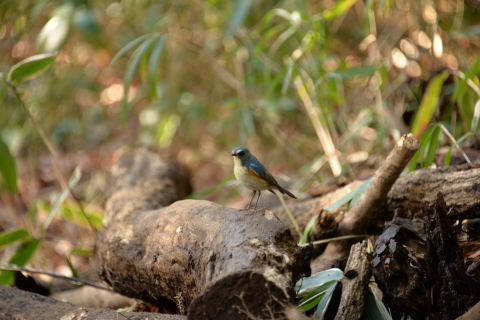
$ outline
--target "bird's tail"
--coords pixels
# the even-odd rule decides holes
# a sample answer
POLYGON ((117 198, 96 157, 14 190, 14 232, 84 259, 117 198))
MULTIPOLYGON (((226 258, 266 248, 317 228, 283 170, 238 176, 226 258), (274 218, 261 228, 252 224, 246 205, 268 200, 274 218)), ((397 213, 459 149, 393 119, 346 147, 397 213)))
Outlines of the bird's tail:
POLYGON ((286 189, 280 186, 279 187, 280 191, 285 194, 286 194, 290 197, 296 199, 297 199, 295 195, 294 195, 286 189))

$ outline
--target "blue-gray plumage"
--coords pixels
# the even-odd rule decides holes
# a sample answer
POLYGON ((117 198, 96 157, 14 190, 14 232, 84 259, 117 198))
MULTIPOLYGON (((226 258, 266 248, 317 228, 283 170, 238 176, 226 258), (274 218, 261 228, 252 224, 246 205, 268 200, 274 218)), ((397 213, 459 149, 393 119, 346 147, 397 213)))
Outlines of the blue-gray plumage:
POLYGON ((278 184, 278 183, 271 173, 260 163, 256 157, 252 155, 248 149, 243 147, 238 147, 232 150, 232 154, 234 161, 234 173, 236 178, 246 187, 253 190, 253 196, 247 208, 249 208, 258 190, 259 194, 255 206, 256 209, 262 190, 268 190, 275 194, 273 190, 277 190, 284 194, 296 199, 296 197, 290 192, 278 184))

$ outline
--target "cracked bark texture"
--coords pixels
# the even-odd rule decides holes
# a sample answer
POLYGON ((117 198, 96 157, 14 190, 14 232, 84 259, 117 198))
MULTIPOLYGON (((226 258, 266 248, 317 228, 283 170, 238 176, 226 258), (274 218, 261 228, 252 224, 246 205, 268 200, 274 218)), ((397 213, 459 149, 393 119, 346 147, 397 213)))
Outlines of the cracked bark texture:
MULTIPOLYGON (((115 311, 117 310, 96 308, 88 308, 66 302, 62 302, 37 294, 13 288, 0 285, 0 319, 36 320, 69 319, 96 320, 116 320, 124 318, 115 311)), ((147 313, 145 312, 128 312, 122 314, 132 320, 143 320, 147 319, 154 320, 186 320, 186 316, 176 315, 147 313)))
POLYGON ((182 186, 184 175, 179 172, 179 167, 164 160, 152 153, 146 152, 131 156, 112 169, 113 181, 110 196, 106 202, 106 219, 97 241, 97 252, 102 278, 117 291, 125 295, 168 307, 173 312, 187 315, 188 319, 276 319, 286 318, 286 311, 292 304, 294 282, 299 278, 303 268, 302 253, 293 240, 289 229, 270 211, 263 209, 252 211, 230 209, 207 201, 193 200, 175 201, 186 195, 181 191, 189 189, 182 186))

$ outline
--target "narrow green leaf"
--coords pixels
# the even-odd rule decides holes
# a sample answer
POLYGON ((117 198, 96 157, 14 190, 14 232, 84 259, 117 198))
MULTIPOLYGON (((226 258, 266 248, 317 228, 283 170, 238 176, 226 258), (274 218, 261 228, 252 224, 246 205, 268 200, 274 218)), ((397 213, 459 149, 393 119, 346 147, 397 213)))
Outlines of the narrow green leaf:
POLYGON ((318 303, 322 297, 322 295, 333 285, 334 287, 337 283, 337 281, 335 280, 325 283, 320 285, 301 299, 297 305, 297 307, 300 311, 304 312, 309 310, 318 305, 318 303))
POLYGON ((438 145, 440 132, 441 132, 441 128, 437 126, 436 126, 431 136, 428 144, 428 148, 423 166, 425 167, 429 167, 433 164, 438 145))
POLYGON ((320 300, 316 310, 314 314, 314 318, 317 319, 324 319, 324 316, 327 310, 332 296, 338 282, 336 280, 333 286, 332 284, 322 297, 322 299, 320 300))
POLYGON ((9 149, 5 142, 0 138, 0 171, 2 175, 5 182, 7 188, 11 194, 16 194, 17 190, 17 180, 15 160, 11 154, 9 149))
POLYGON ((371 66, 361 66, 357 67, 350 68, 343 70, 339 70, 325 74, 329 77, 343 79, 348 79, 353 77, 358 76, 364 77, 369 76, 375 73, 377 69, 375 67, 371 66))
MULTIPOLYGON (((12 257, 9 261, 10 264, 14 264, 20 266, 25 266, 30 260, 38 248, 42 241, 34 239, 34 240, 27 241, 23 243, 18 247, 16 251, 12 257)), ((13 282, 14 276, 14 271, 2 271, 0 275, 0 284, 5 285, 9 285, 13 282)))
POLYGON ((87 250, 79 248, 75 248, 70 251, 70 255, 74 255, 86 257, 93 257, 94 255, 94 254, 91 250, 87 250))
POLYGON ((476 104, 475 102, 474 113, 474 114, 472 119, 470 131, 472 134, 476 134, 476 133, 478 126, 480 115, 480 100, 477 100, 476 104))
POLYGON ((70 188, 71 189, 77 184, 81 177, 81 171, 79 167, 76 167, 73 174, 68 183, 68 184, 69 188, 62 189, 62 191, 58 196, 55 202, 51 207, 48 214, 47 219, 46 219, 44 224, 43 229, 45 232, 47 230, 51 222, 61 203, 65 200, 69 193, 69 189, 70 188))
POLYGON ((312 217, 305 227, 300 240, 299 241, 298 245, 302 245, 307 243, 308 241, 308 236, 316 221, 318 217, 318 215, 314 215, 316 216, 312 217))
POLYGON ((452 100, 456 100, 460 98, 461 96, 465 94, 465 91, 467 87, 467 80, 470 79, 475 76, 480 72, 480 57, 478 57, 468 70, 464 73, 464 78, 460 78, 460 80, 456 86, 453 93, 452 98, 452 100))
POLYGON ((334 7, 330 9, 328 9, 322 12, 322 15, 325 20, 329 20, 334 18, 344 13, 345 12, 358 1, 356 0, 340 0, 342 1, 338 1, 334 7))
POLYGON ((133 311, 136 307, 138 305, 135 303, 134 305, 128 308, 121 308, 117 309, 117 311, 116 312, 120 314, 122 313, 129 312, 133 311))
POLYGON ((27 233, 24 229, 18 228, 14 228, 16 229, 12 229, 6 230, 0 233, 0 250, 3 249, 8 246, 19 240, 28 238, 30 236, 28 232, 27 233))
POLYGON ((122 55, 126 53, 129 50, 144 40, 148 37, 152 35, 151 33, 148 33, 130 42, 126 45, 114 56, 109 65, 108 68, 112 67, 122 55))
POLYGON ((337 268, 334 268, 319 272, 310 277, 304 278, 300 278, 295 285, 295 292, 297 292, 297 297, 302 297, 309 293, 319 286, 325 283, 329 282, 333 280, 338 280, 342 279, 343 275, 343 271, 337 268))
POLYGON ((155 43, 149 57, 147 70, 148 74, 147 77, 150 96, 153 98, 157 98, 157 80, 156 78, 158 61, 163 51, 165 45, 166 35, 162 35, 155 43))
POLYGON ((234 175, 232 174, 227 177, 223 179, 214 186, 213 187, 198 191, 187 196, 186 199, 196 199, 201 197, 212 193, 216 191, 222 187, 228 182, 234 179, 234 175))
POLYGON ((326 291, 327 290, 324 290, 318 293, 317 293, 311 297, 307 301, 303 302, 302 301, 302 305, 298 305, 297 308, 300 312, 305 312, 309 310, 310 310, 318 305, 320 301, 323 297, 326 291))
POLYGON ((364 320, 392 320, 392 317, 378 295, 377 295, 373 286, 377 286, 374 282, 373 284, 369 284, 365 303, 364 316, 364 320))
POLYGON ((98 229, 101 227, 102 219, 102 213, 99 211, 95 211, 90 209, 85 216, 83 211, 77 206, 62 204, 59 209, 62 219, 68 220, 73 222, 80 226, 88 228, 92 226, 98 229))
POLYGON ((19 83, 33 78, 44 72, 55 60, 55 54, 49 53, 41 54, 30 57, 23 60, 18 63, 11 68, 8 74, 7 79, 13 86, 19 83))
POLYGON ((295 65, 295 62, 293 61, 287 65, 287 68, 281 91, 282 95, 285 95, 287 91, 287 90, 291 83, 293 70, 295 65))
POLYGON ((140 45, 138 47, 134 52, 130 58, 127 64, 124 79, 124 96, 122 101, 121 116, 121 120, 122 124, 125 124, 128 103, 129 89, 133 76, 141 58, 148 49, 152 43, 158 36, 158 34, 153 34, 148 38, 140 45))
POLYGON ((418 110, 415 114, 412 126, 411 131, 417 138, 421 137, 424 131, 427 127, 431 120, 435 110, 437 106, 443 83, 448 77, 449 73, 445 71, 440 74, 432 78, 427 87, 420 105, 418 110))
POLYGON ((72 272, 72 274, 73 278, 80 279, 79 275, 76 269, 73 265, 69 258, 67 257, 65 257, 67 263, 69 267, 72 272))
POLYGON ((453 148, 452 146, 446 154, 444 158, 444 166, 449 166, 451 162, 451 157, 453 149, 453 148))
POLYGON ((413 156, 409 163, 408 170, 410 172, 414 171, 416 168, 420 158, 424 156, 426 148, 427 147, 431 137, 437 126, 438 125, 434 125, 430 127, 429 127, 425 133, 423 135, 420 140, 420 146, 419 148, 413 156))
POLYGON ((340 199, 334 203, 325 208, 326 211, 332 211, 340 207, 345 204, 354 199, 358 199, 358 198, 363 192, 371 181, 372 179, 373 178, 368 178, 370 179, 365 180, 362 184, 340 199))
POLYGON ((235 0, 235 2, 232 11, 228 20, 228 24, 227 29, 225 33, 225 37, 233 36, 238 27, 242 25, 245 19, 249 13, 251 5, 253 1, 251 0, 235 0))

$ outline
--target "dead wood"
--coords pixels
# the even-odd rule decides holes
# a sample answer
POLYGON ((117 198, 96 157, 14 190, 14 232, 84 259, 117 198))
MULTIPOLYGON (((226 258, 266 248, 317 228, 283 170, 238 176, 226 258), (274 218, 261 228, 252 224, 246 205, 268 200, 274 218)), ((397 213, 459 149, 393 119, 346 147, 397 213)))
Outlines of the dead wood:
POLYGON ((426 248, 425 253, 427 286, 430 290, 429 317, 441 320, 453 319, 463 314, 472 306, 479 301, 480 286, 471 279, 466 273, 464 258, 457 239, 457 232, 447 214, 448 209, 441 192, 436 196, 438 197, 431 209, 429 217, 430 221, 426 235, 426 248))
POLYGON ((182 314, 188 313, 188 319, 251 319, 255 318, 270 319, 285 318, 285 308, 292 305, 293 284, 300 276, 303 264, 301 252, 295 244, 288 228, 270 211, 263 209, 252 211, 230 209, 207 201, 186 200, 172 203, 182 196, 175 178, 178 168, 171 170, 172 166, 156 155, 144 152, 113 168, 114 181, 110 195, 107 201, 105 222, 97 241, 97 252, 102 278, 118 292, 163 306, 182 314))
POLYGON ((480 319, 480 302, 477 303, 477 304, 466 313, 463 315, 457 318, 456 320, 476 320, 480 319))
POLYGON ((467 261, 456 238, 462 238, 459 227, 454 227, 447 214, 448 208, 440 192, 435 203, 430 207, 424 219, 416 218, 412 220, 401 218, 396 218, 386 226, 385 230, 378 239, 375 246, 375 257, 373 261, 375 279, 385 295, 385 299, 392 309, 397 318, 403 313, 407 313, 414 319, 453 319, 464 313, 480 299, 480 287, 476 281, 465 272, 466 268, 465 263, 467 261))
MULTIPOLYGON (((13 288, 0 285, 0 319, 44 320, 61 319, 73 319, 112 320, 125 319, 114 310, 81 307, 69 303, 57 301, 37 294, 28 292, 13 288)), ((157 320, 186 320, 186 316, 148 313, 142 312, 130 312, 124 313, 129 319, 136 320, 142 320, 146 319, 157 320)))
POLYGON ((385 229, 376 241, 373 262, 375 280, 384 294, 384 299, 391 308, 394 314, 408 313, 413 319, 425 319, 427 312, 428 294, 425 286, 426 278, 424 269, 425 245, 426 236, 424 230, 426 226, 423 220, 417 219, 412 220, 401 218, 395 218, 390 222, 386 223, 385 229))
MULTIPOLYGON (((419 146, 418 140, 411 134, 402 136, 381 167, 376 173, 371 182, 350 211, 339 225, 335 234, 337 236, 356 234, 360 234, 364 229, 370 219, 378 215, 378 212, 386 201, 388 192, 403 170, 419 146)), ((347 257, 352 241, 353 240, 343 240, 339 241, 330 242, 323 253, 312 263, 312 271, 315 272, 327 269, 331 267, 339 261, 347 257)))
POLYGON ((418 170, 399 178, 392 188, 388 195, 387 208, 390 213, 398 209, 416 214, 424 211, 425 205, 436 200, 438 191, 441 191, 448 207, 453 207, 450 215, 456 216, 461 220, 469 218, 476 218, 480 217, 480 169, 467 164, 464 165, 418 170))
POLYGON ((79 288, 54 293, 49 297, 59 301, 67 302, 85 307, 98 308, 107 308, 112 309, 127 308, 131 306, 136 302, 135 299, 129 298, 116 293, 92 287, 88 286, 84 286, 79 288))
POLYGON ((367 251, 367 240, 352 246, 345 270, 343 279, 341 280, 342 288, 341 300, 335 320, 351 320, 360 319, 363 313, 368 283, 370 276, 370 266, 367 251))

